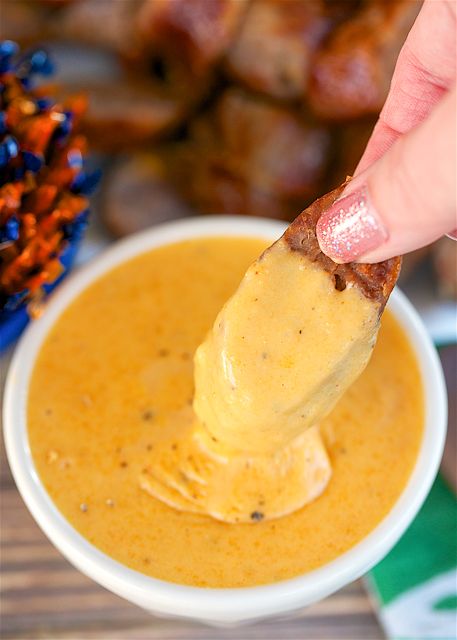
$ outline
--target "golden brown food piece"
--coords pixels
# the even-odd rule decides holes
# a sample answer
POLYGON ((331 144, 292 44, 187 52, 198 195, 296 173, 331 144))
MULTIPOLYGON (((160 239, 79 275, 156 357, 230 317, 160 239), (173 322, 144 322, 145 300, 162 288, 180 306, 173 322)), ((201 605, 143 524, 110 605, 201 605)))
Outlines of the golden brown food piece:
POLYGON ((386 99, 398 54, 420 8, 421 4, 420 0, 370 0, 355 17, 337 28, 313 60, 309 89, 309 99, 311 107, 319 117, 331 120, 344 120, 378 113, 386 99))
POLYGON ((380 325, 380 315, 398 276, 400 258, 375 265, 336 265, 320 251, 315 232, 316 223, 320 216, 343 190, 344 185, 310 205, 289 227, 284 234, 249 267, 237 290, 222 308, 205 340, 197 349, 194 359, 195 394, 193 406, 198 422, 180 442, 176 451, 157 449, 149 476, 141 480, 143 488, 171 505, 184 510, 200 510, 220 520, 250 522, 255 506, 262 504, 261 514, 264 519, 276 518, 294 511, 315 498, 323 491, 331 475, 331 466, 317 427, 364 369, 370 359, 380 325))
POLYGON ((58 9, 70 4, 77 3, 81 1, 79 0, 38 0, 39 3, 45 6, 49 6, 58 9))
POLYGON ((144 0, 79 0, 64 7, 53 18, 51 25, 53 37, 60 40, 72 41, 93 46, 107 48, 119 53, 127 55, 131 48, 136 46, 134 30, 134 17, 144 0))
POLYGON ((401 272, 399 279, 400 286, 403 286, 414 274, 417 269, 421 267, 422 264, 430 254, 433 246, 429 246, 418 249, 403 256, 401 272))
POLYGON ((332 149, 333 159, 327 182, 327 190, 331 190, 343 182, 348 176, 352 176, 362 156, 371 135, 377 118, 371 117, 367 117, 359 120, 346 122, 340 127, 336 128, 333 133, 332 149))
POLYGON ((112 234, 118 237, 127 235, 147 228, 155 224, 190 215, 192 212, 167 181, 163 164, 157 156, 143 153, 120 161, 109 171, 105 175, 103 180, 101 212, 103 221, 112 234))
POLYGON ((378 303, 381 313, 399 276, 401 264, 401 257, 396 257, 379 263, 369 264, 354 263, 338 264, 321 251, 316 234, 316 224, 323 212, 327 210, 341 194, 347 183, 344 183, 337 188, 317 200, 300 214, 289 226, 284 235, 286 241, 292 250, 300 252, 313 262, 332 275, 336 289, 341 292, 348 286, 355 286, 368 298, 378 303))
POLYGON ((296 111, 272 104, 238 89, 228 89, 209 113, 205 114, 192 124, 189 143, 183 154, 183 170, 179 182, 186 190, 186 198, 199 210, 206 213, 224 213, 289 218, 316 194, 326 169, 327 154, 330 140, 327 130, 306 120, 296 111))
POLYGON ((96 82, 72 83, 58 87, 56 91, 59 97, 78 94, 87 98, 88 107, 82 121, 82 129, 89 138, 93 148, 107 152, 118 152, 145 145, 160 138, 182 122, 188 110, 187 104, 172 91, 168 91, 148 80, 141 81, 124 77, 117 82, 96 82))
POLYGON ((120 53, 127 53, 134 43, 133 22, 135 13, 144 0, 33 0, 10 0, 5 3, 5 7, 0 21, 1 37, 12 39, 26 45, 34 44, 45 41, 66 41, 110 49, 120 53))
POLYGON ((327 34, 334 23, 322 1, 289 0, 285 2, 274 0, 253 0, 244 19, 239 33, 232 46, 227 53, 226 68, 231 77, 251 89, 281 99, 297 99, 303 97, 306 89, 312 53, 327 34))
POLYGON ((399 274, 401 259, 396 258, 376 264, 337 264, 321 252, 315 230, 318 219, 344 190, 344 185, 317 200, 291 223, 282 237, 264 252, 249 268, 236 292, 220 312, 211 330, 195 354, 195 389, 194 408, 200 421, 217 440, 234 449, 240 446, 253 455, 270 454, 287 445, 305 429, 320 422, 367 364, 376 340, 380 316, 399 274))
POLYGON ((140 54, 137 59, 138 64, 147 67, 149 71, 166 81, 195 91, 197 82, 200 89, 203 83, 208 82, 215 65, 220 59, 236 33, 247 6, 247 0, 161 0, 145 0, 135 19, 135 33, 140 45, 140 54))

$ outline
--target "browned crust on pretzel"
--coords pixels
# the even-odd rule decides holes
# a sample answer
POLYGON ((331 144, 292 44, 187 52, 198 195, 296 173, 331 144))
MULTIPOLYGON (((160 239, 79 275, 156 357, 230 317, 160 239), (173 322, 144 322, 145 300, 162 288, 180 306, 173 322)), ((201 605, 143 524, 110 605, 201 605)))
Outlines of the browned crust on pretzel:
POLYGON ((382 311, 398 278, 401 265, 401 257, 396 257, 376 264, 362 264, 358 263, 338 264, 321 251, 316 234, 316 224, 320 217, 334 202, 342 192, 347 183, 345 183, 315 201, 294 220, 286 230, 283 237, 293 251, 298 251, 325 270, 333 277, 336 289, 340 291, 345 289, 348 284, 355 286, 369 299, 379 304, 382 311))

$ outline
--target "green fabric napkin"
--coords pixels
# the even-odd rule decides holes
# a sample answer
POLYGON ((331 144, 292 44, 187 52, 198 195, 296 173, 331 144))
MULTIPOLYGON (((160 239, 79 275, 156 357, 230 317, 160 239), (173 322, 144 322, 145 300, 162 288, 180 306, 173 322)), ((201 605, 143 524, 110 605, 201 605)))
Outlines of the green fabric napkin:
POLYGON ((455 640, 457 636, 457 499, 442 477, 438 476, 426 501, 413 523, 394 548, 365 578, 368 589, 374 599, 380 621, 388 637, 392 640, 455 640))

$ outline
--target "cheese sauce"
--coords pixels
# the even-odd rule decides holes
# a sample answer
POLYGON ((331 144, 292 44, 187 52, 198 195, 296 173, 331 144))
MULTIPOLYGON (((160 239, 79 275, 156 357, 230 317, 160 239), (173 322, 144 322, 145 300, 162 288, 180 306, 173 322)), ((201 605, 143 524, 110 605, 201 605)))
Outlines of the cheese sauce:
POLYGON ((379 320, 379 305, 366 298, 357 288, 349 286, 343 291, 337 291, 330 275, 303 255, 290 249, 282 238, 270 247, 248 270, 238 290, 220 312, 207 338, 197 350, 195 360, 195 375, 196 391, 194 406, 197 415, 213 436, 229 447, 253 453, 273 453, 288 444, 308 427, 317 423, 328 413, 345 390, 360 374, 371 355, 377 333, 379 320))
MULTIPOLYGON (((422 389, 417 364, 406 337, 389 312, 384 314, 377 346, 366 369, 320 425, 321 435, 311 428, 306 438, 322 469, 332 467, 332 477, 322 495, 293 514, 270 522, 260 521, 250 525, 221 523, 195 510, 177 511, 151 496, 157 472, 175 474, 173 461, 195 426, 193 410, 193 354, 208 332, 225 301, 233 294, 249 264, 267 247, 264 240, 207 237, 160 248, 131 260, 94 283, 62 314, 43 345, 31 382, 29 400, 29 435, 35 463, 48 492, 64 515, 93 544, 130 567, 159 578, 180 583, 214 587, 247 586, 286 579, 325 564, 358 542, 385 516, 401 492, 409 476, 419 448, 423 425, 422 389), (155 466, 157 451, 170 453, 167 461, 155 466)), ((220 503, 225 480, 216 464, 216 473, 210 473, 220 503)), ((271 356, 281 357, 273 337, 267 341, 271 356)))
POLYGON ((322 493, 331 477, 331 466, 317 425, 365 367, 373 349, 379 326, 379 304, 366 298, 358 288, 349 286, 342 291, 336 290, 332 276, 300 253, 291 250, 283 238, 271 246, 250 266, 235 293, 222 308, 204 342, 198 347, 194 360, 195 395, 193 405, 197 419, 191 427, 176 430, 176 439, 156 445, 140 480, 141 486, 153 496, 178 509, 207 514, 226 522, 248 522, 281 517, 299 509, 322 493))

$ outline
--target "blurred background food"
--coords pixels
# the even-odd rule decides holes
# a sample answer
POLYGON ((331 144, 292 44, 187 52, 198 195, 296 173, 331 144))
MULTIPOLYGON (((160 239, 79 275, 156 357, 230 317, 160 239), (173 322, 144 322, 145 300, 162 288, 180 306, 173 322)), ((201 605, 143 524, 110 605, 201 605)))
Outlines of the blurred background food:
MULTIPOLYGON (((420 0, 80 0, 6 0, 0 34, 25 46, 46 44, 56 55, 61 71, 57 82, 50 88, 60 101, 73 94, 84 96, 88 106, 80 125, 105 169, 97 210, 104 228, 114 236, 122 236, 164 221, 193 214, 224 213, 273 217, 290 220, 320 194, 332 188, 354 171, 385 99, 398 53, 420 8, 420 0)), ((410 254, 404 264, 403 279, 407 278, 427 256, 440 281, 439 293, 447 297, 456 295, 455 246, 443 242, 437 247, 410 254)))

